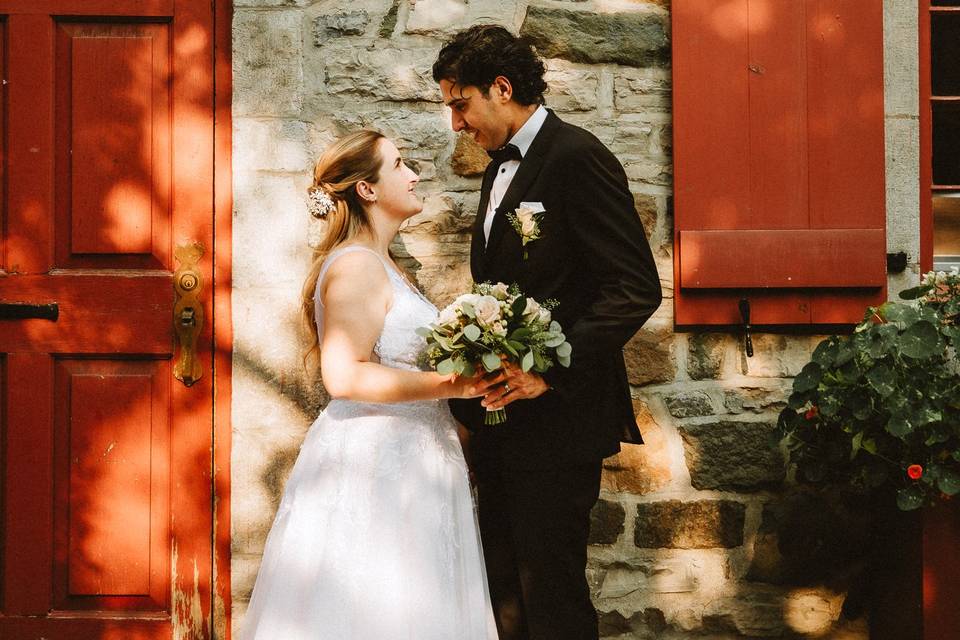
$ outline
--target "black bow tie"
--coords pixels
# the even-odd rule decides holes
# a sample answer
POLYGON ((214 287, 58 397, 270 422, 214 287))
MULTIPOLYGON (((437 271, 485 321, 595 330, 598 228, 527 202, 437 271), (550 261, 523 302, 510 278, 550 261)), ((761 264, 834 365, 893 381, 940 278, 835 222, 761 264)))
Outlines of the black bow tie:
POLYGON ((516 145, 511 144, 507 144, 499 149, 487 152, 494 164, 499 165, 507 161, 512 160, 520 161, 523 157, 521 151, 516 145))

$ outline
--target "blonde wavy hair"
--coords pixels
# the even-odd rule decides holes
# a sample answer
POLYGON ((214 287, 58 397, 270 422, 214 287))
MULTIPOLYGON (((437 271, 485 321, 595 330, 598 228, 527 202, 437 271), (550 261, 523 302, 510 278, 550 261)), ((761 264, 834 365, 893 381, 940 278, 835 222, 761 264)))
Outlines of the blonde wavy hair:
POLYGON ((301 319, 308 336, 308 342, 304 357, 305 367, 311 358, 319 356, 319 336, 317 330, 314 300, 320 271, 324 260, 331 251, 370 229, 368 214, 356 189, 357 183, 364 181, 372 184, 378 181, 382 157, 377 147, 384 134, 371 130, 360 130, 340 138, 324 151, 315 165, 313 183, 309 190, 321 189, 332 199, 335 206, 326 216, 324 233, 319 245, 314 251, 311 266, 302 289, 301 319))

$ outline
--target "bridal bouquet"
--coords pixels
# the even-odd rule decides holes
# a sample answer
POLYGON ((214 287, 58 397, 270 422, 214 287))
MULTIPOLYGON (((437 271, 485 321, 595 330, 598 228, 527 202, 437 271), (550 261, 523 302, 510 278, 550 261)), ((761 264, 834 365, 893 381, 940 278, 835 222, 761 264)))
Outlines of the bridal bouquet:
MULTIPOLYGON (((559 323, 551 319, 551 311, 558 304, 553 300, 539 302, 522 294, 516 285, 482 283, 474 285, 471 292, 461 295, 439 313, 438 321, 416 331, 426 339, 427 347, 424 356, 429 365, 442 374, 474 375, 481 367, 489 373, 502 368, 504 360, 515 363, 524 371, 545 372, 556 363, 569 368, 572 348, 566 340, 559 323)), ((484 423, 490 425, 503 423, 506 419, 505 409, 487 412, 484 423)))

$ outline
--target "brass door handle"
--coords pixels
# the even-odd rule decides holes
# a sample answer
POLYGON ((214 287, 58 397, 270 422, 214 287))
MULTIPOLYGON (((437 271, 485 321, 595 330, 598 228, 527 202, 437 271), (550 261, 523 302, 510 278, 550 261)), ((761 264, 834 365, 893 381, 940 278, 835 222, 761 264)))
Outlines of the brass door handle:
POLYGON ((197 264, 204 252, 203 246, 198 242, 180 244, 175 250, 175 255, 180 264, 174 275, 173 281, 176 297, 173 313, 174 327, 180 348, 174 367, 174 376, 189 388, 202 377, 202 367, 196 352, 197 341, 203 322, 203 311, 199 297, 203 286, 203 280, 197 264))

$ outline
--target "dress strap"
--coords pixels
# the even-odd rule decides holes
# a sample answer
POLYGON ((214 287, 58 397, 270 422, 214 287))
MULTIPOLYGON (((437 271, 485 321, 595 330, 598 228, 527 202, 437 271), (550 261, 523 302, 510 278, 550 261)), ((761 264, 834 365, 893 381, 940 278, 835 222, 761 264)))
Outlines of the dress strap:
POLYGON ((315 303, 317 307, 323 307, 320 295, 324 279, 329 268, 337 258, 348 253, 355 253, 359 251, 370 253, 378 258, 389 276, 394 271, 378 253, 373 250, 363 246, 357 245, 348 245, 336 249, 328 254, 324 260, 323 264, 319 273, 314 298, 315 303))

